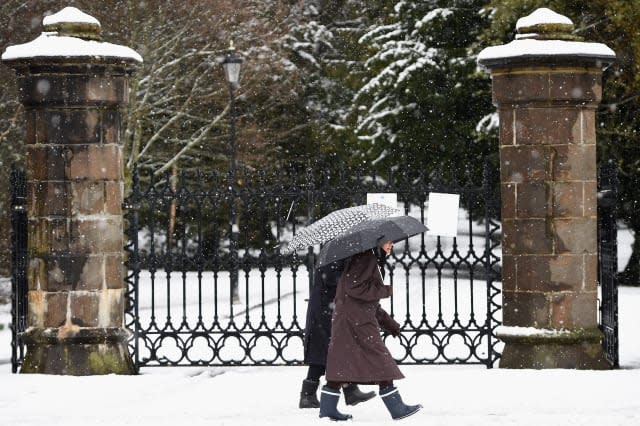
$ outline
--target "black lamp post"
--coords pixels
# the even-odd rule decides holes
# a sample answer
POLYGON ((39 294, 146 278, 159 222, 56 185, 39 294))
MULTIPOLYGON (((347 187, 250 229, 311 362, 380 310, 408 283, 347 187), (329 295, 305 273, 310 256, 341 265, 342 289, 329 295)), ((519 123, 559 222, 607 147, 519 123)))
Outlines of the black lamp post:
POLYGON ((238 85, 242 60, 236 51, 232 40, 228 51, 222 63, 224 70, 226 79, 229 84, 230 96, 230 110, 231 118, 230 141, 230 185, 231 193, 229 222, 230 236, 230 274, 231 296, 233 303, 239 302, 238 287, 238 266, 239 268, 237 247, 238 239, 238 227, 236 223, 236 198, 237 194, 236 157, 236 120, 235 97, 235 91, 238 85))

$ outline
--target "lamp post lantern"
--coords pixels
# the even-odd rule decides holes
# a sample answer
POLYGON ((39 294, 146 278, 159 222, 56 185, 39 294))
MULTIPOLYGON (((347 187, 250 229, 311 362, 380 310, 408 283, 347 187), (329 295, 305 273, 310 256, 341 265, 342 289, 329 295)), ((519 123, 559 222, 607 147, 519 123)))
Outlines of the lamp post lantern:
POLYGON ((231 297, 233 303, 239 302, 238 289, 238 253, 237 249, 238 235, 239 230, 236 221, 236 203, 235 199, 237 194, 237 173, 236 126, 235 91, 238 85, 241 67, 243 61, 236 51, 232 40, 228 50, 222 63, 224 70, 226 79, 229 85, 230 97, 230 112, 231 116, 230 137, 230 171, 229 176, 231 193, 229 223, 230 235, 230 246, 229 250, 230 260, 230 275, 231 297))

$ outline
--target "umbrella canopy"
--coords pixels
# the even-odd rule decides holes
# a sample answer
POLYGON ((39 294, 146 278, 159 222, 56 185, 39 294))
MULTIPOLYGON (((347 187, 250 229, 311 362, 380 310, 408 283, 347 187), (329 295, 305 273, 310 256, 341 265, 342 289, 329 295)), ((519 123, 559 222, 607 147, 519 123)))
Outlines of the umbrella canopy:
POLYGON ((412 236, 426 231, 427 227, 422 224, 419 220, 409 216, 397 216, 367 221, 358 224, 349 229, 345 234, 335 238, 324 245, 319 254, 316 268, 333 262, 373 248, 387 241, 397 242, 412 236))
POLYGON ((286 254, 304 248, 318 244, 322 244, 344 233, 353 226, 364 221, 382 218, 400 214, 398 210, 382 204, 373 203, 371 204, 363 205, 337 210, 327 215, 308 226, 298 231, 291 240, 283 251, 286 254))

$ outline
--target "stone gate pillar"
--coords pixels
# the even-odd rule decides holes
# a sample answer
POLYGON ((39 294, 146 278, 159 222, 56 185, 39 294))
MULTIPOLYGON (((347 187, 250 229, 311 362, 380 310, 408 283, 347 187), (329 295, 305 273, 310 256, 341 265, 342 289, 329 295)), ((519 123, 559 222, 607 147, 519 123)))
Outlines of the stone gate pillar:
POLYGON ((8 47, 2 56, 2 61, 16 71, 20 97, 25 109, 28 188, 29 252, 28 279, 28 329, 24 336, 27 349, 21 373, 32 373, 81 375, 114 373, 131 374, 135 372, 126 345, 127 333, 123 326, 125 291, 123 272, 123 220, 121 205, 123 197, 122 114, 128 102, 128 77, 142 58, 130 48, 100 41, 100 24, 96 19, 74 8, 66 8, 43 20, 44 32, 36 39, 26 44, 8 47))
POLYGON ((517 39, 505 45, 486 48, 479 55, 478 64, 491 72, 494 103, 499 110, 503 245, 503 324, 497 334, 505 343, 500 368, 570 368, 591 369, 608 368, 601 346, 602 335, 597 324, 597 187, 595 114, 602 95, 601 77, 603 69, 615 60, 615 53, 603 44, 583 42, 572 34, 574 26, 571 20, 548 9, 539 9, 517 22, 517 39))

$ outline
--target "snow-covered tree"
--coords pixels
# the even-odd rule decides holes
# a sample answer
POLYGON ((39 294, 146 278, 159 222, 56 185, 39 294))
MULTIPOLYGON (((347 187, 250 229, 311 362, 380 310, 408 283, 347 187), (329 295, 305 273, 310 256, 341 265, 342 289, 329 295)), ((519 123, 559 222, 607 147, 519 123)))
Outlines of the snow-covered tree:
POLYGON ((345 123, 359 82, 357 76, 364 54, 362 46, 356 42, 369 24, 371 16, 375 15, 377 1, 364 2, 360 0, 318 0, 300 2, 289 33, 282 39, 282 47, 289 51, 291 60, 295 67, 297 80, 297 126, 293 127, 292 137, 281 141, 280 149, 285 157, 305 159, 315 158, 319 155, 333 158, 338 157, 348 160, 354 139, 352 129, 345 123))
POLYGON ((483 118, 492 111, 489 85, 485 77, 477 73, 474 53, 471 48, 477 35, 489 21, 482 12, 485 0, 433 0, 405 1, 392 2, 384 20, 371 26, 359 40, 371 53, 365 63, 366 75, 355 97, 352 112, 359 143, 359 155, 383 166, 422 168, 429 171, 438 165, 451 165, 476 164, 479 156, 495 151, 496 147, 478 143, 478 129, 483 118))
POLYGON ((238 102, 238 151, 240 165, 263 164, 270 156, 271 140, 281 129, 270 120, 273 113, 269 108, 286 101, 291 86, 285 75, 290 64, 280 54, 275 43, 283 33, 288 12, 283 3, 263 0, 223 1, 201 0, 182 4, 159 3, 153 14, 147 9, 137 12, 137 20, 131 24, 142 27, 131 39, 145 58, 144 69, 134 77, 133 84, 136 95, 132 99, 127 131, 127 143, 128 165, 141 164, 160 172, 180 163, 180 167, 212 167, 225 170, 229 161, 228 107, 229 92, 220 63, 231 39, 244 59, 239 89, 236 94, 238 102))

